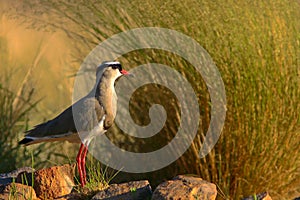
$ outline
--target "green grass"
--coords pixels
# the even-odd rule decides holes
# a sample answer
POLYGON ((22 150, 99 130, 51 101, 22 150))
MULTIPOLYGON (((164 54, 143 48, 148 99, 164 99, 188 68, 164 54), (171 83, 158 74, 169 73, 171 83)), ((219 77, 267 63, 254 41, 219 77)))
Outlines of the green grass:
MULTIPOLYGON (((149 178, 152 183, 156 183, 180 173, 194 173, 209 181, 215 182, 221 190, 219 198, 234 199, 267 190, 273 199, 289 199, 295 196, 300 196, 299 186, 300 168, 300 119, 299 115, 300 105, 299 99, 300 95, 299 81, 300 71, 300 31, 300 6, 298 1, 278 0, 256 1, 203 1, 196 1, 192 0, 184 1, 145 1, 141 4, 137 1, 120 1, 102 1, 90 3, 48 2, 40 2, 35 14, 53 9, 51 18, 44 17, 38 17, 25 13, 29 22, 38 26, 46 25, 51 28, 60 28, 66 31, 72 39, 77 50, 76 59, 82 60, 96 44, 114 34, 137 27, 157 26, 177 30, 195 39, 207 50, 215 62, 222 76, 225 86, 227 98, 227 113, 225 125, 220 139, 212 152, 203 159, 198 159, 198 153, 201 146, 202 137, 208 127, 210 115, 209 95, 201 77, 196 75, 189 64, 175 55, 156 50, 147 50, 132 52, 119 59, 126 66, 133 66, 152 61, 172 66, 186 76, 197 93, 201 112, 201 126, 198 130, 198 134, 188 151, 178 160, 170 166, 153 173, 135 175, 138 178, 149 178)), ((120 132, 109 133, 109 137, 119 146, 132 151, 149 151, 159 148, 171 140, 176 132, 178 123, 178 104, 166 104, 166 110, 173 111, 169 114, 166 128, 156 137, 141 141, 124 135, 120 132)), ((140 90, 132 101, 133 106, 132 117, 141 124, 147 124, 147 107, 156 100, 154 95, 149 95, 149 102, 138 97, 147 89, 153 91, 162 89, 149 87, 140 90)), ((173 96, 167 91, 163 91, 171 96, 160 96, 161 103, 173 96)), ((129 173, 128 180, 135 176, 129 173)))
POLYGON ((80 199, 91 199, 98 191, 106 189, 109 185, 112 180, 118 173, 111 169, 106 166, 104 166, 97 160, 91 156, 88 156, 87 163, 86 162, 87 176, 87 182, 85 186, 81 187, 78 176, 75 177, 75 181, 79 184, 74 187, 73 192, 79 193, 81 195, 80 199))
POLYGON ((85 187, 93 191, 97 190, 101 190, 106 189, 111 181, 117 174, 117 173, 112 172, 108 167, 104 167, 99 161, 90 156, 90 160, 89 158, 86 166, 87 168, 87 183, 85 187))
MULTIPOLYGON (((29 189, 31 188, 20 188, 20 187, 16 185, 16 180, 15 176, 12 180, 12 183, 10 184, 9 193, 9 199, 16 200, 22 198, 20 199, 25 199, 32 200, 33 198, 33 194, 34 188, 33 190, 34 184, 34 173, 31 173, 31 176, 29 180, 28 179, 27 174, 26 172, 21 175, 21 184, 32 187, 32 190, 29 189), (30 193, 28 193, 28 190, 30 190, 30 193)), ((31 168, 34 169, 34 158, 32 152, 31 155, 31 168)))

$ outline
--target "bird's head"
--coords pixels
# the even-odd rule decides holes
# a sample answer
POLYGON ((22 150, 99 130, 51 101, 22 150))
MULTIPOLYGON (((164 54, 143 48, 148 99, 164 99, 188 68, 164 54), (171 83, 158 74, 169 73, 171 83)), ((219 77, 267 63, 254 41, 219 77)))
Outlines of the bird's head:
POLYGON ((97 70, 96 74, 97 78, 102 78, 100 77, 104 76, 110 79, 116 80, 117 79, 123 75, 133 75, 126 71, 127 70, 122 69, 122 66, 119 61, 118 63, 117 61, 110 62, 104 61, 97 69, 97 70))

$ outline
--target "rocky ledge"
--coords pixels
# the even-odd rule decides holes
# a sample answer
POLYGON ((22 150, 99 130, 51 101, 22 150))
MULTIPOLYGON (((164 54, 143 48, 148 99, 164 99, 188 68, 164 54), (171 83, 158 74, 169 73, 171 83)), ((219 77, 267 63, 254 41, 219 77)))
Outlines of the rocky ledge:
MULTIPOLYGON (((74 181, 75 169, 75 165, 63 165, 35 171, 30 168, 22 168, 6 174, 0 174, 0 199, 21 199, 42 200, 50 199, 65 200, 79 200, 83 199, 102 200, 215 200, 217 196, 217 192, 216 185, 208 182, 198 177, 186 175, 180 175, 170 180, 161 183, 153 192, 148 181, 144 180, 118 184, 112 184, 100 191, 84 192, 80 193, 74 189, 75 185, 74 181)), ((267 192, 259 194, 254 197, 247 197, 243 200, 249 200, 253 199, 262 200, 272 200, 267 192)))

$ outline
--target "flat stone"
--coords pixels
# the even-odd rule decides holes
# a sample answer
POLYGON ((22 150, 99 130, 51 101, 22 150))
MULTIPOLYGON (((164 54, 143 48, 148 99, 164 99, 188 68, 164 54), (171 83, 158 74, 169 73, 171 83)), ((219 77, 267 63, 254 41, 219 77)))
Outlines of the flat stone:
POLYGON ((92 198, 88 195, 79 193, 72 193, 56 198, 54 199, 56 200, 86 200, 92 198))
POLYGON ((6 173, 1 173, 0 176, 0 184, 8 184, 13 182, 13 180, 17 178, 20 174, 25 173, 30 173, 34 172, 34 169, 29 167, 23 167, 18 169, 17 169, 13 171, 6 173))
POLYGON ((0 187, 0 199, 3 200, 11 199, 26 200, 28 199, 37 200, 36 194, 34 190, 31 186, 24 185, 19 183, 8 183, 10 184, 2 185, 0 187))
POLYGON ((205 200, 215 200, 217 195, 217 191, 215 185, 204 180, 198 177, 183 175, 178 175, 180 176, 176 176, 173 180, 171 180, 164 182, 157 187, 154 192, 152 198, 152 200, 194 200, 198 199, 205 200))
POLYGON ((147 180, 143 180, 141 181, 134 181, 126 183, 118 184, 112 184, 106 189, 99 192, 94 196, 93 196, 92 200, 143 200, 150 199, 152 194, 151 186, 147 180))

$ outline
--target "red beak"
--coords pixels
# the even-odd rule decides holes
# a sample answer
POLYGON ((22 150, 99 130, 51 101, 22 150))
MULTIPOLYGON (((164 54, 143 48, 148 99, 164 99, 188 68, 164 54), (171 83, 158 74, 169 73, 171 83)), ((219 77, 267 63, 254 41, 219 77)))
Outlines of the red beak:
POLYGON ((121 69, 121 74, 126 75, 133 75, 127 71, 123 69, 122 71, 121 69))

